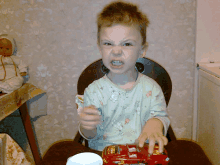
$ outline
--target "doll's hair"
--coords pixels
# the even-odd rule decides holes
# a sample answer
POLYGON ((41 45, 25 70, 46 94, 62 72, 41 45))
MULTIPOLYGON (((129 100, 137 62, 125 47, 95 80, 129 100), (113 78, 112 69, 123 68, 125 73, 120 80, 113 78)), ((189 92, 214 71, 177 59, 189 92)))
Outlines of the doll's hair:
POLYGON ((15 55, 16 55, 17 51, 17 47, 15 39, 10 35, 8 34, 1 34, 0 37, 0 39, 4 39, 4 38, 9 40, 12 44, 12 54, 15 55))
POLYGON ((113 2, 106 6, 104 8, 97 16, 97 20, 98 32, 97 34, 98 44, 100 44, 100 32, 102 27, 110 27, 114 25, 119 24, 129 26, 136 26, 139 28, 142 38, 142 45, 145 45, 146 43, 146 31, 149 24, 149 21, 146 15, 139 10, 137 5, 131 3, 120 1, 122 0, 113 2))

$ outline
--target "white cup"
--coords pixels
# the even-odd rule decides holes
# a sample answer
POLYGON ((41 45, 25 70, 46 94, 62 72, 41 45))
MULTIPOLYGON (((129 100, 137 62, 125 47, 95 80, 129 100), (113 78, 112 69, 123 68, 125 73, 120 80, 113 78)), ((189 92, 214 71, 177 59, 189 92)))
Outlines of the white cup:
POLYGON ((68 158, 67 163, 66 165, 102 165, 103 163, 103 162, 102 158, 98 155, 97 154, 88 152, 83 152, 85 153, 80 153, 71 157, 68 158))

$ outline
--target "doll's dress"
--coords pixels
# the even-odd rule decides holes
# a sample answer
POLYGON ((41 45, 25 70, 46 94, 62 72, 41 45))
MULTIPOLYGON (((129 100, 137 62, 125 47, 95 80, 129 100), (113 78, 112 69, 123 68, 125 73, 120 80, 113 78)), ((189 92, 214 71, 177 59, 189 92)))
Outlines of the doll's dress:
POLYGON ((0 62, 0 92, 6 93, 10 93, 19 88, 22 86, 24 80, 22 76, 21 77, 20 72, 27 72, 27 65, 25 65, 19 57, 13 55, 9 57, 2 57, 0 54, 0 58, 2 58, 2 62, 0 62), (5 71, 4 70, 3 65, 4 63, 5 71), (16 70, 14 64, 15 62, 16 68, 16 70), (6 74, 5 76, 5 72, 6 70, 6 74), (14 60, 14 63, 13 62, 14 60), (3 64, 2 63, 3 61, 3 64))

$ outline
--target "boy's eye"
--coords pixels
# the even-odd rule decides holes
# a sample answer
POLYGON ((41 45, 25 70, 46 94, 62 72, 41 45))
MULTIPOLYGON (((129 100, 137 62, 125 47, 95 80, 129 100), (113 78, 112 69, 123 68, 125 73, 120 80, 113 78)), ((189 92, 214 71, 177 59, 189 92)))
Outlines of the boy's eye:
POLYGON ((113 44, 106 42, 104 43, 102 44, 108 46, 112 45, 113 44))
POLYGON ((123 46, 134 46, 130 43, 124 43, 123 46))

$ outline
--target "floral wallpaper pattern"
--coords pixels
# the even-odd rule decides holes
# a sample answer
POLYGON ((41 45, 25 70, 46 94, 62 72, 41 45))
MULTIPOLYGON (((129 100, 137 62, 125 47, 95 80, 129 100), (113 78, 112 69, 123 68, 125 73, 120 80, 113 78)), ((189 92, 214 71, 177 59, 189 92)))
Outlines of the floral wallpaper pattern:
MULTIPOLYGON (((77 93, 77 81, 81 72, 91 63, 101 57, 96 44, 96 15, 104 6, 113 0, 85 0, 81 1, 77 0, 0 0, 0 16, 1 22, 0 29, 0 33, 9 33, 13 35, 17 41, 18 51, 17 56, 21 57, 29 66, 29 75, 28 82, 34 84, 47 92, 47 115, 39 117, 34 123, 36 134, 41 152, 43 155, 51 144, 59 140, 66 139, 73 139, 77 130, 77 117, 76 106, 74 100, 77 93)), ((173 128, 177 138, 184 138, 191 139, 192 133, 193 95, 194 64, 195 58, 195 32, 196 24, 195 19, 196 15, 196 0, 128 0, 139 5, 142 11, 148 14, 151 23, 147 32, 147 39, 149 46, 146 56, 160 63, 170 74, 173 84, 173 90, 168 110, 173 128)), ((27 149, 27 153, 30 153, 30 149, 27 149)))

